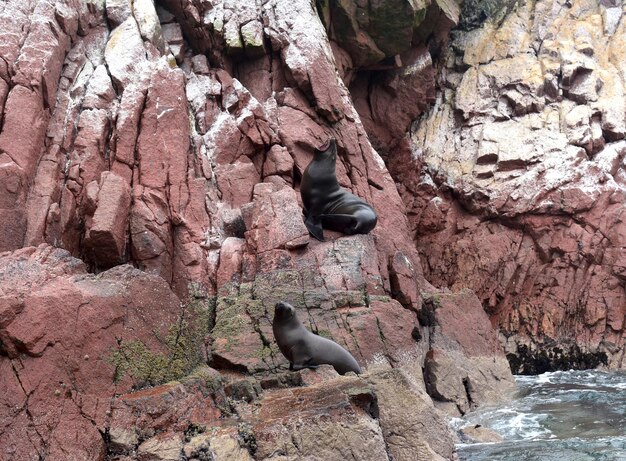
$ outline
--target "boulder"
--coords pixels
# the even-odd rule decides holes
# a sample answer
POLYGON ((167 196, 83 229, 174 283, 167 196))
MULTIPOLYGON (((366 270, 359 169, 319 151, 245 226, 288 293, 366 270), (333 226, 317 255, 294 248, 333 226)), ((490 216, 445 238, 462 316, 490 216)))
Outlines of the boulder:
POLYGON ((46 447, 51 459, 74 458, 104 459, 106 446, 97 429, 104 430, 111 408, 111 398, 117 393, 130 391, 134 383, 132 376, 118 376, 113 355, 121 344, 141 344, 145 351, 164 353, 167 349, 163 339, 180 314, 180 301, 161 278, 148 275, 129 266, 119 266, 96 276, 87 273, 85 265, 62 250, 42 245, 0 255, 0 362, 2 387, 7 390, 0 405, 4 421, 10 421, 3 429, 0 441, 1 455, 7 459, 32 459, 46 447))

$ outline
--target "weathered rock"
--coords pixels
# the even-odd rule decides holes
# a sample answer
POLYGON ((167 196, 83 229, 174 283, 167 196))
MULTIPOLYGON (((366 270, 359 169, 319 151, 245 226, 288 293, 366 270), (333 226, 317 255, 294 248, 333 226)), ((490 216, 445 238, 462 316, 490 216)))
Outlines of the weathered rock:
POLYGON ((182 435, 178 434, 170 434, 166 432, 163 432, 141 443, 137 450, 137 460, 174 461, 179 460, 183 445, 182 435))
POLYGON ((412 376, 401 368, 372 374, 369 379, 376 389, 380 424, 390 453, 394 460, 409 460, 417 458, 428 460, 435 460, 452 459, 454 450, 450 431, 443 417, 435 409, 432 402, 425 389, 421 387, 421 376, 412 376))
MULTIPOLYGON (((46 446, 51 459, 74 458, 103 459, 106 448, 97 428, 103 431, 113 394, 131 390, 133 381, 128 377, 116 382, 116 370, 111 360, 113 352, 124 342, 142 343, 146 351, 162 352, 166 349, 162 339, 170 325, 175 324, 180 314, 180 302, 162 279, 141 272, 128 266, 121 266, 96 276, 87 274, 83 263, 62 250, 43 245, 37 248, 29 247, 0 257, 0 329, 1 347, 0 362, 2 387, 7 390, 2 399, 3 430, 0 436, 0 447, 3 459, 34 459, 46 446)), ((120 443, 124 443, 124 436, 119 435, 120 443)))
POLYGON ((515 387, 515 383, 505 356, 502 351, 497 332, 492 328, 487 316, 475 295, 467 292, 457 294, 437 294, 427 299, 420 313, 421 320, 430 326, 430 349, 427 354, 424 373, 428 391, 437 401, 454 403, 456 408, 445 405, 445 410, 453 414, 462 414, 479 406, 506 399, 515 387))
POLYGON ((331 23, 326 26, 333 29, 333 38, 344 48, 349 52, 355 65, 360 67, 377 63, 386 57, 391 57, 408 50, 411 44, 414 32, 424 18, 429 1, 420 3, 401 0, 362 4, 345 1, 331 2, 329 7, 331 23))
POLYGON ((565 16, 549 1, 502 10, 479 29, 457 33, 445 56, 445 81, 441 89, 441 104, 415 126, 411 150, 417 154, 407 170, 408 155, 388 156, 389 169, 399 183, 421 255, 427 263, 426 277, 432 284, 457 290, 468 287, 475 291, 496 326, 502 331, 510 357, 519 367, 515 371, 594 366, 604 363, 613 368, 623 367, 625 301, 622 275, 613 263, 622 245, 624 207, 618 198, 625 194, 622 142, 624 135, 624 68, 621 64, 623 37, 603 2, 574 1, 565 16))
MULTIPOLYGON (((392 440, 394 459, 411 459, 410 449, 431 460, 451 456, 448 435, 415 430, 425 422, 438 430, 445 427, 423 392, 421 373, 432 332, 417 322, 422 293, 434 291, 424 279, 405 206, 392 177, 369 139, 390 159, 396 152, 407 163, 395 168, 409 176, 421 153, 412 148, 405 133, 434 97, 433 59, 455 19, 455 3, 388 1, 367 7, 370 18, 353 18, 370 38, 348 52, 328 38, 330 14, 309 1, 178 1, 92 2, 11 2, 0 5, 0 121, 0 218, 0 249, 16 250, 0 257, 9 266, 0 277, 0 373, 6 393, 0 400, 0 458, 32 459, 47 448, 46 459, 177 459, 261 459, 269 457, 343 459, 352 455, 365 459, 387 459, 386 439, 392 440), (331 232, 329 242, 312 242, 303 226, 298 187, 313 150, 332 136, 338 143, 337 173, 340 184, 374 205, 380 223, 370 235, 346 236, 331 232), (367 381, 357 377, 341 378, 325 370, 289 374, 271 334, 272 305, 281 299, 295 305, 308 329, 346 346, 366 370, 389 373, 367 381), (23 245, 45 242, 86 260, 94 271, 128 261, 139 270, 121 265, 96 276, 87 273, 81 262, 48 247, 18 249, 23 245), (166 385, 203 361, 221 370, 166 385), (363 72, 354 63, 374 62, 372 42, 389 59, 363 72), (394 393, 420 408, 416 415, 406 414, 394 393), (356 111, 368 101, 373 102, 369 113, 356 111), (392 410, 377 409, 378 399, 392 410)), ((606 94, 619 95, 621 83, 593 74, 603 87, 578 78, 599 51, 582 36, 576 44, 586 59, 571 59, 563 70, 570 94, 597 104, 589 119, 591 154, 604 174, 619 170, 622 152, 602 138, 626 132, 616 114, 606 94)), ((420 217, 424 229, 442 229, 440 219, 456 211, 449 203, 435 199, 420 217)), ((535 98, 516 80, 507 97, 521 111, 534 111, 535 98)), ((486 75, 502 80, 513 77, 496 65, 486 75)), ((623 276, 623 257, 616 251, 609 262, 623 276)), ((564 201, 572 205, 583 192, 571 189, 564 201)), ((498 138, 486 136, 486 159, 498 138)), ((583 146, 567 153, 583 161, 583 146)), ((556 149, 568 141, 565 135, 550 144, 556 149)), ((477 330, 490 335, 486 318, 477 330)), ((615 62, 620 62, 620 47, 614 47, 615 62)), ((434 182, 419 190, 433 193, 434 182)))
POLYGON ((133 0, 132 7, 132 13, 143 39, 151 43, 157 48, 162 51, 164 50, 164 39, 158 17, 155 8, 153 0, 133 0))
POLYGON ((497 432, 491 429, 478 425, 474 426, 470 426, 466 427, 460 429, 460 434, 463 440, 472 443, 497 443, 502 441, 504 439, 497 432))
POLYGON ((124 261, 126 254, 126 248, 128 225, 128 214, 131 198, 128 183, 122 178, 110 172, 103 172, 98 194, 98 199, 91 226, 87 230, 85 236, 85 246, 91 259, 100 267, 109 267, 124 261))
POLYGON ((129 85, 134 78, 141 72, 143 67, 146 63, 146 55, 140 31, 133 16, 126 19, 117 27, 113 31, 107 44, 104 57, 106 61, 109 72, 116 84, 123 88, 129 85))
POLYGON ((130 0, 106 0, 106 16, 109 22, 109 26, 113 29, 122 23, 128 18, 132 16, 131 9, 132 9, 130 0))
POLYGON ((358 459, 373 459, 388 460, 383 444, 381 430, 376 420, 359 406, 358 402, 350 402, 359 386, 359 381, 354 378, 349 378, 340 383, 341 387, 337 390, 337 384, 283 391, 268 392, 262 401, 260 407, 249 416, 243 417, 250 421, 256 444, 256 456, 262 459, 269 458, 278 450, 284 459, 288 460, 309 457, 321 459, 340 460, 348 453, 358 459), (295 404, 301 409, 302 415, 296 418, 291 410, 295 404))
POLYGON ((296 192, 289 188, 284 188, 276 192, 272 184, 258 184, 254 190, 254 209, 252 213, 250 230, 245 234, 248 242, 258 254, 269 250, 282 249, 292 250, 307 245, 309 241, 309 235, 302 219, 296 219, 301 212, 297 199, 296 192))

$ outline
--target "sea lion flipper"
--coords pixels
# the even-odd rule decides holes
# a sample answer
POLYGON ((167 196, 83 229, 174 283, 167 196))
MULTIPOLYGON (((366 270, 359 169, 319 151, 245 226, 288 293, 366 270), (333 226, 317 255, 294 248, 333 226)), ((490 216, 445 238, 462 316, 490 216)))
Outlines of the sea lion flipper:
POLYGON ((290 371, 296 371, 307 368, 310 368, 314 369, 318 367, 318 365, 313 358, 310 346, 306 341, 303 340, 296 343, 291 349, 292 360, 290 364, 290 371))
POLYGON ((323 242, 324 240, 322 222, 319 215, 314 215, 313 213, 309 213, 305 221, 305 225, 312 236, 318 240, 323 242))
POLYGON ((343 214, 324 214, 319 217, 322 225, 325 228, 342 232, 350 235, 354 233, 354 229, 356 228, 357 220, 353 215, 343 214))

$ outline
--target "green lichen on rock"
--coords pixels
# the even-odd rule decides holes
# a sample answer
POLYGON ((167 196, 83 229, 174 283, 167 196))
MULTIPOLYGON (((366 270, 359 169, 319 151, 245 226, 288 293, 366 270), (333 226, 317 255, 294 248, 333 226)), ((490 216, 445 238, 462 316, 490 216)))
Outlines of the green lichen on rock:
POLYGON ((251 21, 240 28, 241 35, 244 45, 246 54, 251 57, 261 56, 265 54, 265 50, 263 28, 260 22, 256 21, 251 21))
POLYGON ((238 286, 230 285, 220 290, 221 294, 216 301, 216 323, 212 330, 212 337, 228 337, 242 333, 247 323, 247 316, 259 316, 265 314, 265 309, 260 300, 254 298, 253 285, 250 283, 244 283, 238 286))
POLYGON ((227 343, 224 349, 229 350, 232 342, 240 335, 246 332, 248 322, 246 310, 245 299, 241 299, 237 296, 228 296, 218 298, 217 303, 217 312, 215 325, 211 332, 212 339, 221 338, 227 338, 227 343))
POLYGON ((379 302, 386 303, 390 302, 392 298, 390 296, 384 295, 369 295, 369 303, 377 301, 379 302))
POLYGON ((303 284, 301 274, 296 270, 283 270, 281 271, 274 271, 266 273, 258 274, 254 282, 253 289, 254 297, 262 302, 265 306, 271 306, 273 313, 273 306, 280 301, 288 302, 297 308, 304 307, 303 284))
POLYGON ((499 25, 507 15, 514 9, 517 4, 517 0, 464 0, 462 4, 459 26, 460 30, 472 30, 480 27, 488 20, 493 21, 499 25))
POLYGON ((367 297, 365 291, 353 290, 344 290, 340 291, 335 291, 331 293, 333 301, 337 307, 359 307, 367 305, 367 297))
POLYGON ((378 46, 388 57, 405 51, 410 48, 412 39, 415 22, 418 11, 425 10, 427 5, 422 5, 418 8, 417 2, 406 0, 387 0, 387 1, 372 3, 370 9, 369 31, 378 46))
POLYGON ((130 376, 138 387, 161 384, 168 381, 176 380, 188 374, 203 361, 203 350, 205 337, 208 333, 215 301, 210 298, 197 298, 192 295, 188 303, 181 308, 181 314, 175 323, 168 328, 164 338, 159 338, 164 347, 164 351, 154 351, 140 340, 120 341, 117 348, 110 352, 108 359, 115 367, 115 381, 119 380, 126 376, 130 376))
MULTIPOLYGON (((349 52, 356 67, 371 65, 408 50, 411 46, 414 30, 420 26, 425 18, 430 1, 422 0, 389 0, 374 2, 356 2, 349 0, 339 0, 330 3, 332 13, 327 17, 332 18, 334 38, 340 45, 349 52)), ((318 13, 325 18, 325 5, 318 1, 318 13)))
POLYGON ((238 439, 240 446, 247 449, 251 456, 255 456, 257 449, 257 444, 256 437, 250 424, 244 422, 238 425, 238 439))

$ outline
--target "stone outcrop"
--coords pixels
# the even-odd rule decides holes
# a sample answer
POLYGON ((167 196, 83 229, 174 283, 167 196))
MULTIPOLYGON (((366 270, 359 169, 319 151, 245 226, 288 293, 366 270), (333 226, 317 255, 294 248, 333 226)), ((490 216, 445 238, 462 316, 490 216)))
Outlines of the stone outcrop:
POLYGON ((424 276, 435 286, 472 289, 502 334, 501 338, 516 372, 538 373, 549 369, 603 366, 623 368, 626 297, 624 271, 625 122, 624 115, 624 27, 621 4, 615 2, 575 1, 523 2, 513 9, 511 2, 483 2, 490 19, 477 22, 478 14, 453 33, 450 45, 442 56, 441 75, 435 106, 413 126, 409 154, 399 148, 386 158, 407 209, 411 229, 424 264, 424 276))
POLYGON ((436 294, 426 299, 420 318, 422 323, 430 326, 429 350, 426 356, 424 371, 427 391, 436 399, 438 405, 445 411, 453 415, 462 415, 470 410, 492 402, 509 398, 515 387, 506 358, 502 350, 497 333, 492 327, 477 297, 471 292, 461 292, 456 294, 446 293, 436 294), (494 386, 492 382, 497 382, 499 386, 494 386))
POLYGON ((216 459, 234 460, 273 459, 289 460, 306 459, 344 460, 349 455, 356 459, 405 460, 416 459, 435 460, 454 459, 451 432, 426 393, 415 384, 415 378, 399 370, 377 370, 363 377, 349 376, 341 377, 328 365, 317 371, 304 370, 291 376, 299 379, 299 386, 289 388, 262 380, 257 386, 271 386, 246 401, 227 392, 233 387, 214 370, 204 368, 182 381, 118 397, 112 406, 108 448, 113 460, 141 459, 178 460, 182 452, 189 460, 216 459))
POLYGON ((43 245, 37 248, 32 247, 0 255, 0 278, 2 293, 0 305, 0 385, 5 390, 1 399, 0 453, 3 459, 103 459, 106 452, 105 442, 101 435, 110 417, 111 400, 116 394, 129 391, 138 383, 129 376, 116 376, 124 361, 113 361, 116 351, 125 352, 124 345, 139 344, 156 354, 166 354, 168 346, 165 340, 169 328, 177 323, 183 314, 179 300, 162 278, 142 272, 127 265, 119 266, 96 276, 87 272, 85 264, 69 255, 67 251, 43 245))

